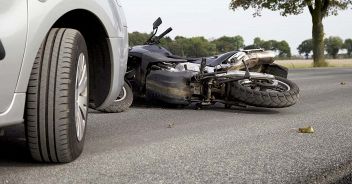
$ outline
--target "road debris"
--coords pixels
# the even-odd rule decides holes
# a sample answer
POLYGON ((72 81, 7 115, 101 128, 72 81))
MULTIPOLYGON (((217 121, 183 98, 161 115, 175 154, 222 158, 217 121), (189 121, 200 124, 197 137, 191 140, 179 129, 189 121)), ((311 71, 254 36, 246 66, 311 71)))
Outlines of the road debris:
POLYGON ((299 133, 315 133, 315 129, 314 131, 313 127, 309 126, 310 127, 303 128, 299 128, 299 133))
POLYGON ((174 123, 170 123, 170 125, 169 123, 167 128, 174 128, 175 123, 174 125, 174 123))
POLYGON ((346 85, 348 83, 344 82, 339 83, 342 85, 346 85))

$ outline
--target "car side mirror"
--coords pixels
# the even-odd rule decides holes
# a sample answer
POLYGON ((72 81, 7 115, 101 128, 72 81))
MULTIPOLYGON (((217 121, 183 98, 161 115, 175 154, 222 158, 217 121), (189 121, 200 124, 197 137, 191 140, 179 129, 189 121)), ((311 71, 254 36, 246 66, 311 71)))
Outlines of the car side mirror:
POLYGON ((157 29, 162 23, 162 19, 159 17, 153 24, 153 29, 157 29))

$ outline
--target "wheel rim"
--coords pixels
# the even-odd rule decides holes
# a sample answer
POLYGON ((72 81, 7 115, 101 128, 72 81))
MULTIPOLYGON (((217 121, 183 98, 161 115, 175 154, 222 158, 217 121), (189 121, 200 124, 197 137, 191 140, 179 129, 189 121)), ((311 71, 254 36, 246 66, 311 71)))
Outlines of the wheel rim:
POLYGON ((124 87, 123 87, 121 92, 119 96, 115 101, 115 102, 119 102, 124 100, 126 98, 127 94, 126 88, 124 87))
POLYGON ((259 91, 274 92, 286 92, 291 90, 291 86, 282 81, 275 79, 269 81, 267 80, 262 80, 254 81, 247 79, 244 80, 240 80, 239 83, 240 84, 245 87, 249 88, 253 90, 259 91))
POLYGON ((87 78, 88 80, 87 73, 87 67, 86 58, 85 56, 82 52, 79 56, 77 64, 76 82, 75 93, 75 111, 76 129, 76 133, 78 141, 82 141, 84 134, 86 125, 88 105, 87 106, 88 98, 88 89, 87 78))

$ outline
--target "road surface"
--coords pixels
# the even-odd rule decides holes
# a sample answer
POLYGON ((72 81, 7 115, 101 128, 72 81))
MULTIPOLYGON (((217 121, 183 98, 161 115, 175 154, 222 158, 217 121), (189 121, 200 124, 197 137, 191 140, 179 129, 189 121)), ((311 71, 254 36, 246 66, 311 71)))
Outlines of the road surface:
POLYGON ((289 78, 296 82, 301 88, 301 100, 296 106, 285 109, 268 109, 252 108, 246 109, 234 108, 230 110, 223 109, 221 105, 201 110, 185 109, 166 109, 155 107, 141 106, 132 108, 127 112, 119 114, 103 114, 96 112, 91 112, 86 140, 86 145, 83 155, 75 162, 63 165, 50 165, 33 163, 29 158, 25 145, 25 140, 23 136, 23 126, 9 127, 6 131, 6 135, 0 138, 0 183, 142 183, 302 183, 338 183, 351 182, 352 164, 352 69, 329 69, 308 69, 292 71, 289 78), (316 134, 299 134, 296 129, 312 125, 316 129, 316 134))

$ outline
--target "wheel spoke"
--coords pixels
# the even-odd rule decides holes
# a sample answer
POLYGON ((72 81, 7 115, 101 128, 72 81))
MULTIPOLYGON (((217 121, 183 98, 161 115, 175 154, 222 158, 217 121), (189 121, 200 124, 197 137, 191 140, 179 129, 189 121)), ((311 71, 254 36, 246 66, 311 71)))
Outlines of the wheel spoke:
POLYGON ((80 141, 83 139, 84 135, 87 117, 88 105, 88 86, 87 65, 85 55, 81 53, 78 59, 77 65, 76 82, 76 92, 75 94, 76 104, 75 111, 76 109, 75 115, 76 113, 76 132, 78 140, 80 141))
POLYGON ((81 124, 82 120, 81 113, 78 113, 77 116, 76 124, 77 136, 79 139, 81 136, 81 124))
POLYGON ((79 106, 79 110, 80 112, 78 113, 81 113, 83 117, 83 120, 86 120, 87 109, 87 105, 85 104, 80 104, 79 106))
POLYGON ((260 91, 270 91, 283 92, 288 91, 290 90, 290 86, 283 82, 275 79, 276 80, 268 81, 254 81, 246 80, 240 81, 241 85, 245 87, 249 88, 253 90, 260 91))
POLYGON ((84 135, 83 134, 85 129, 86 121, 87 120, 83 120, 81 127, 80 125, 81 129, 81 133, 80 136, 82 140, 84 135))
POLYGON ((80 95, 86 91, 87 87, 87 77, 84 77, 80 82, 78 86, 78 92, 80 95))
POLYGON ((80 75, 80 84, 81 84, 83 80, 87 77, 86 73, 87 73, 86 69, 86 65, 85 63, 83 67, 82 65, 82 67, 80 75))
POLYGON ((78 59, 77 68, 77 73, 78 77, 77 75, 78 79, 77 77, 78 85, 82 79, 82 74, 83 70, 82 65, 83 65, 84 55, 80 55, 78 59))

